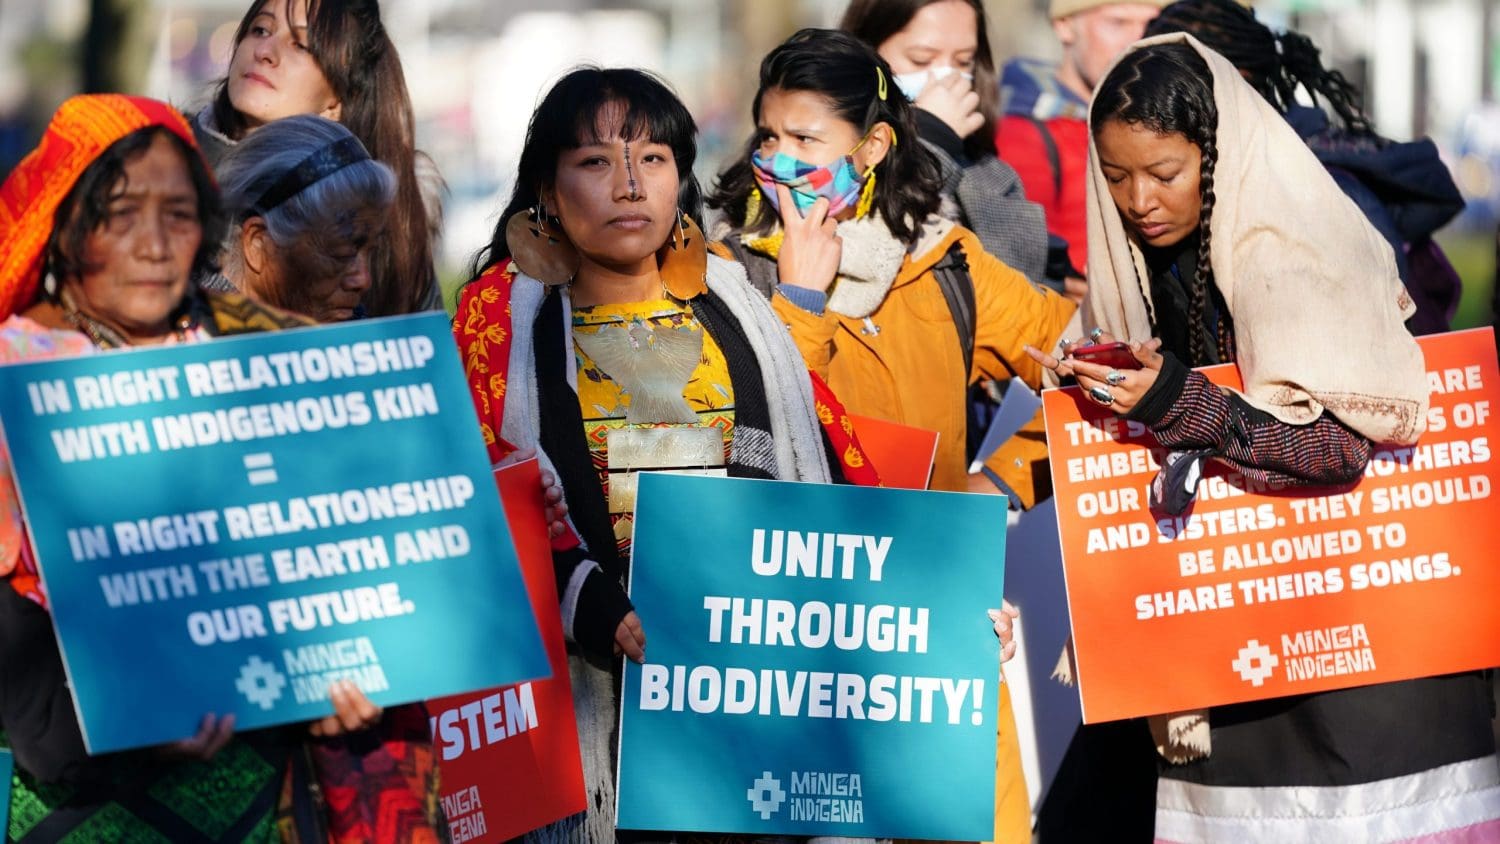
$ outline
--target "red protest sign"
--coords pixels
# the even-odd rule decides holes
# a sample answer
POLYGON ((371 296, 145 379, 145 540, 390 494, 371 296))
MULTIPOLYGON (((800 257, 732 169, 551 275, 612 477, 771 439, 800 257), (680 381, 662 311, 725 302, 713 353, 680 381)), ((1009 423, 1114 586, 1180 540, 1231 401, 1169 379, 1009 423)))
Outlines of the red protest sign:
POLYGON ((551 678, 427 701, 435 746, 440 756, 441 799, 455 844, 471 841, 502 842, 587 808, 564 642, 540 491, 538 462, 531 460, 497 471, 496 479, 551 668, 551 678))
MULTIPOLYGON (((1432 391, 1427 431, 1415 447, 1378 446, 1361 482, 1340 490, 1269 489, 1218 463, 1205 472, 1194 507, 1181 517, 1149 512, 1147 490, 1163 453, 1145 428, 1085 399, 1077 388, 1047 391, 1044 404, 1084 720, 1094 722, 1469 670, 1500 664, 1500 617, 1493 600, 1500 591, 1500 565, 1494 564, 1500 521, 1492 496, 1500 475, 1492 459, 1500 381, 1492 328, 1420 338, 1432 391)), ((1225 365, 1203 371, 1216 384, 1238 387, 1237 369, 1225 365)))
POLYGON ((878 471, 882 485, 890 488, 927 489, 933 468, 939 436, 938 432, 865 416, 849 414, 860 440, 860 445, 878 471))

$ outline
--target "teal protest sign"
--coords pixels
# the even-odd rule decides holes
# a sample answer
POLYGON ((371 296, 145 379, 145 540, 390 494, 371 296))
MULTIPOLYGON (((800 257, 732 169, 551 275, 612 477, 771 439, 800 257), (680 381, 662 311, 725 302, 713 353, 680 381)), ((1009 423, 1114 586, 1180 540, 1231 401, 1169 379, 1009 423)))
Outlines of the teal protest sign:
POLYGON ((0 367, 0 417, 87 747, 94 754, 191 736, 204 713, 235 714, 240 730, 321 717, 333 711, 326 690, 333 679, 351 679, 376 703, 385 706, 545 676, 549 672, 447 320, 436 313, 0 367))
POLYGON ((639 485, 629 590, 647 635, 646 665, 627 663, 622 693, 617 823, 628 829, 986 840, 992 835, 999 647, 985 612, 1001 600, 1006 499, 996 496, 697 477, 643 473, 639 485))

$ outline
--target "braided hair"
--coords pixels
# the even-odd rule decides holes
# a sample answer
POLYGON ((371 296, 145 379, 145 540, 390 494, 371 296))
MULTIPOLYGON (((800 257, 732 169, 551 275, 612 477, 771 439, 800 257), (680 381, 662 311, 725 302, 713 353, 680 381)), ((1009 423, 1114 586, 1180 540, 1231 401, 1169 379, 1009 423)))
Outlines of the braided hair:
POLYGON ((1230 61, 1262 96, 1283 114, 1293 108, 1298 88, 1305 90, 1316 104, 1321 97, 1341 120, 1348 131, 1363 134, 1373 133, 1372 124, 1362 108, 1360 93, 1341 72, 1323 67, 1318 48, 1304 35, 1291 31, 1277 35, 1257 19, 1253 10, 1232 0, 1179 0, 1163 9, 1159 16, 1146 26, 1145 36, 1185 31, 1230 61))
MULTIPOLYGON (((1213 276, 1210 247, 1212 213, 1215 205, 1214 174, 1217 156, 1216 139, 1218 116, 1213 94, 1211 70, 1194 49, 1184 43, 1150 45, 1127 55, 1113 68, 1096 93, 1091 106, 1090 123, 1096 135, 1109 120, 1138 125, 1162 135, 1180 134, 1201 151, 1199 242, 1196 269, 1189 285, 1189 329, 1191 366, 1198 366, 1213 362, 1206 339, 1205 316, 1213 276)), ((1221 321, 1221 342, 1227 318, 1221 321)), ((1153 331, 1157 320, 1152 312, 1153 331)), ((1229 357, 1225 347, 1223 357, 1229 357)))

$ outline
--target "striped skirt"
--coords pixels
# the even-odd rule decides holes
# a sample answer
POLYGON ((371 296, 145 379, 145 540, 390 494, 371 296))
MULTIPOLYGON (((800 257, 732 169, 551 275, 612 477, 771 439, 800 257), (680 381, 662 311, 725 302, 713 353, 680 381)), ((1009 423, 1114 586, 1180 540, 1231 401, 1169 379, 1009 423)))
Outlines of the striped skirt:
POLYGON ((1163 769, 1158 783, 1155 840, 1169 844, 1205 842, 1408 842, 1500 842, 1500 771, 1493 730, 1493 698, 1488 677, 1477 672, 1221 707, 1210 712, 1213 748, 1209 758, 1163 769))

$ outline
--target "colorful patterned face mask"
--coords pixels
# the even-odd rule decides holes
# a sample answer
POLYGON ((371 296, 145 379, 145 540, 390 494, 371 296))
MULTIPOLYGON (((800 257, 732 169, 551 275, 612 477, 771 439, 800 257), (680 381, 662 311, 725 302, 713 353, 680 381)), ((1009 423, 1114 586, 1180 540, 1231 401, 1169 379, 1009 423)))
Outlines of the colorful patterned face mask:
POLYGON ((849 153, 828 165, 816 166, 779 152, 767 159, 757 151, 752 154, 751 162, 755 178, 766 200, 779 212, 779 201, 775 188, 777 184, 785 185, 789 190, 799 213, 804 214, 820 196, 829 200, 828 217, 832 218, 857 203, 868 174, 861 175, 855 166, 852 154, 865 142, 864 138, 849 153))

